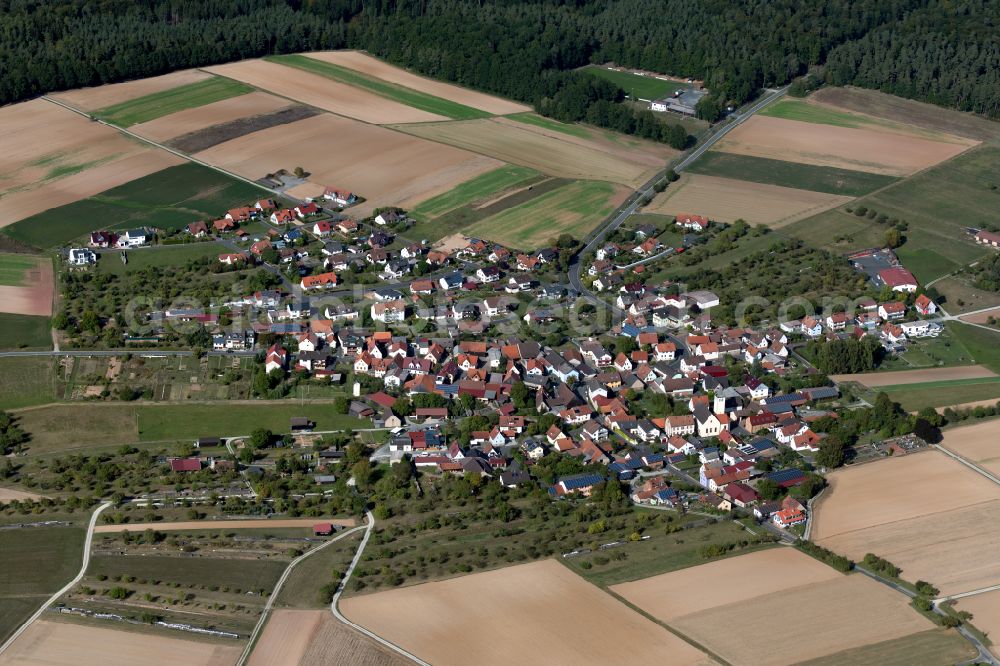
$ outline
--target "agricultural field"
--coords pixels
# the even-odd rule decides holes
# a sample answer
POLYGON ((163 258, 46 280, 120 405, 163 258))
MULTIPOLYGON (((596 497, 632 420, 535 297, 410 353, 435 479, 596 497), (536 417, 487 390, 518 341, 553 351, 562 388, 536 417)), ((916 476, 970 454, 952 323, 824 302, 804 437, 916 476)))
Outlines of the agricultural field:
POLYGON ((499 161, 440 144, 344 118, 325 114, 292 123, 267 129, 216 145, 197 154, 198 158, 254 180, 284 168, 290 170, 301 165, 317 190, 329 186, 349 189, 367 200, 351 209, 352 215, 362 216, 379 206, 396 205, 407 208, 447 191, 475 176, 504 166, 499 161))
POLYGON ((207 79, 143 96, 96 110, 91 115, 106 122, 122 127, 129 127, 136 124, 143 123, 178 112, 254 92, 253 88, 235 81, 217 76, 207 79))
POLYGON ((952 321, 946 323, 946 328, 949 333, 964 346, 976 361, 1000 374, 1000 337, 1000 332, 995 332, 957 322, 952 321))
POLYGON ((677 90, 683 90, 693 87, 682 81, 662 79, 651 75, 638 75, 631 72, 608 68, 604 66, 593 65, 583 68, 587 73, 606 80, 616 85, 632 97, 649 101, 655 100, 670 96, 677 90))
POLYGON ((959 380, 947 382, 932 382, 899 386, 888 386, 882 388, 894 402, 898 402, 904 410, 914 412, 930 407, 939 408, 961 404, 971 401, 1000 398, 1000 378, 985 378, 982 379, 959 380))
POLYGON ((199 106, 166 114, 152 120, 133 125, 130 130, 142 136, 158 142, 165 142, 180 136, 232 121, 268 114, 294 106, 292 101, 257 91, 199 106))
POLYGON ((421 203, 409 213, 420 220, 435 219, 458 208, 500 197, 527 182, 532 182, 541 178, 541 174, 530 168, 508 165, 480 175, 460 184, 451 190, 421 203))
POLYGON ((73 452, 117 449, 121 444, 191 441, 200 437, 247 435, 256 428, 265 428, 277 433, 288 432, 291 416, 304 416, 316 421, 318 430, 348 430, 371 426, 369 421, 334 414, 331 405, 312 403, 301 405, 287 402, 230 401, 217 404, 152 405, 148 404, 92 404, 84 411, 77 405, 55 405, 17 412, 22 427, 33 435, 28 447, 30 455, 62 454, 73 452))
POLYGON ((19 315, 31 315, 39 317, 51 317, 54 291, 54 277, 52 263, 49 258, 20 254, 0 254, 0 312, 19 315))
MULTIPOLYGON (((911 136, 916 136, 933 140, 941 140, 941 135, 947 131, 924 126, 920 123, 910 124, 842 108, 822 102, 820 94, 815 94, 806 99, 793 99, 787 97, 761 111, 759 115, 844 128, 862 129, 869 128, 911 136)), ((965 136, 959 132, 956 136, 965 136)))
POLYGON ((336 620, 329 609, 321 610, 278 610, 273 612, 248 662, 249 666, 324 666, 328 664, 350 663, 360 666, 400 666, 410 662, 364 635, 336 620))
POLYGON ((683 174, 681 179, 656 196, 644 210, 653 213, 671 215, 686 213, 697 213, 719 222, 732 222, 740 218, 751 224, 763 224, 772 228, 780 228, 796 221, 851 201, 849 197, 705 175, 683 174))
POLYGON ((308 57, 349 69, 366 76, 393 84, 488 113, 500 115, 529 111, 530 107, 508 100, 414 74, 410 72, 358 51, 307 52, 308 57))
POLYGON ((946 448, 992 473, 1000 475, 1000 422, 993 420, 989 420, 979 423, 945 430, 941 445, 946 448))
POLYGON ((667 147, 654 144, 646 151, 631 150, 624 146, 619 149, 619 154, 612 154, 606 142, 590 141, 562 132, 505 118, 396 126, 399 130, 427 139, 455 146, 514 164, 525 166, 557 177, 609 181, 632 187, 639 187, 660 170, 665 162, 664 151, 674 152, 667 147))
POLYGON ((711 664, 711 658, 581 578, 552 559, 426 584, 341 600, 341 611, 350 619, 432 664, 570 663, 615 661, 621 658, 621 645, 628 645, 629 657, 639 662, 654 662, 669 654, 672 664, 711 664), (505 642, 503 650, 497 650, 494 636, 481 628, 493 624, 497 618, 504 618, 505 629, 518 640, 505 642), (607 640, 607 628, 614 627, 615 641, 607 640), (419 618, 435 617, 433 624, 419 618))
POLYGON ((23 349, 51 349, 50 317, 40 316, 0 313, 0 349, 14 350, 23 349))
POLYGON ((910 666, 915 663, 949 666, 966 661, 975 657, 975 651, 966 639, 957 632, 932 629, 897 638, 869 644, 862 647, 846 649, 826 656, 801 662, 799 666, 842 666, 846 664, 879 664, 879 666, 910 666))
POLYGON ((837 382, 855 382, 863 384, 869 387, 879 387, 937 382, 990 378, 996 377, 996 373, 981 365, 956 367, 944 367, 929 369, 907 370, 854 374, 831 375, 831 379, 837 382))
POLYGON ((852 559, 861 560, 866 553, 874 553, 900 568, 904 579, 930 581, 946 596, 1000 583, 1000 564, 993 555, 993 545, 1000 539, 1000 526, 992 517, 1000 506, 1000 487, 961 463, 935 451, 927 451, 836 470, 828 476, 829 488, 815 508, 812 538, 818 544, 852 559), (928 488, 948 489, 944 492, 927 493, 928 488))
POLYGON ((75 202, 121 184, 179 163, 181 158, 151 148, 108 127, 89 121, 84 117, 48 101, 39 99, 0 108, 0 124, 5 130, 5 149, 0 161, 0 196, 4 201, 0 219, 0 228, 10 233, 9 225, 52 208, 75 202))
POLYGON ((86 111, 91 111, 112 106, 135 99, 204 81, 212 78, 210 74, 197 69, 190 69, 173 72, 165 75, 112 84, 57 93, 53 97, 71 106, 86 111))
MULTIPOLYGON (((299 563, 292 572, 283 586, 276 601, 275 608, 304 609, 329 609, 328 588, 336 584, 346 571, 361 541, 363 533, 359 532, 342 538, 335 543, 322 549, 299 563)), ((320 519, 311 519, 311 523, 320 522, 320 519)), ((336 524, 348 521, 328 521, 336 524)))
POLYGON ((474 237, 487 238, 507 246, 527 250, 536 249, 561 234, 567 233, 578 239, 584 238, 590 231, 627 198, 629 193, 625 188, 608 183, 595 181, 577 181, 563 186, 518 206, 513 207, 478 222, 465 230, 474 237))
POLYGON ((737 154, 895 176, 906 176, 956 156, 971 147, 975 142, 957 137, 941 135, 938 141, 871 128, 857 129, 763 116, 754 116, 727 135, 717 146, 719 151, 737 154))
POLYGON ((55 373, 56 359, 44 357, 0 357, 0 375, 5 379, 0 384, 0 411, 54 402, 57 394, 61 395, 61 389, 58 384, 55 373))
MULTIPOLYGON (((282 519, 235 519, 231 520, 217 519, 194 521, 109 524, 95 526, 94 534, 113 534, 125 531, 140 532, 149 529, 162 532, 211 530, 217 532, 236 530, 254 530, 260 533, 288 530, 287 534, 294 532, 304 538, 311 535, 311 527, 318 522, 326 522, 336 525, 352 527, 357 523, 352 519, 311 518, 294 518, 282 519)), ((340 552, 327 547, 323 552, 340 552)), ((318 555, 305 561, 321 560, 318 555)), ((353 556, 355 548, 350 551, 353 556)), ((342 540, 347 543, 349 538, 342 540)), ((295 573, 299 571, 297 566, 295 573)))
POLYGON ((304 55, 281 55, 265 57, 266 61, 297 68, 363 90, 373 93, 393 102, 400 102, 410 107, 451 119, 469 119, 489 117, 489 113, 446 99, 427 94, 419 90, 389 82, 334 63, 326 58, 308 57, 304 55))
POLYGON ((265 60, 256 59, 236 62, 203 68, 208 72, 244 83, 267 92, 346 117, 374 124, 423 122, 446 120, 445 116, 411 107, 403 103, 391 100, 373 92, 331 79, 319 74, 265 60))
POLYGON ((246 205, 261 197, 272 196, 268 191, 229 177, 215 170, 192 163, 186 163, 168 168, 96 194, 82 201, 43 212, 4 229, 4 233, 17 240, 40 247, 56 247, 95 230, 110 228, 120 230, 146 225, 166 229, 178 229, 194 221, 216 219, 228 209, 238 205, 246 205))
POLYGON ((898 181, 895 177, 861 171, 803 164, 782 160, 726 153, 711 149, 686 169, 686 173, 707 175, 810 191, 852 197, 860 196, 898 181))
POLYGON ((127 262, 122 262, 119 251, 103 253, 94 270, 95 273, 110 273, 120 275, 143 270, 150 267, 183 266, 187 261, 208 257, 215 257, 219 254, 233 251, 230 246, 210 241, 197 242, 155 246, 157 247, 135 249, 126 252, 127 262))
POLYGON ((72 579, 80 568, 85 532, 81 527, 61 527, 30 527, 0 530, 0 550, 3 554, 5 575, 0 580, 0 644, 4 641, 51 595, 72 579))
POLYGON ((107 622, 90 622, 84 623, 49 618, 35 622, 0 658, 1 665, 37 665, 73 663, 79 666, 129 666, 140 663, 150 666, 173 666, 180 663, 190 666, 231 666, 239 657, 242 648, 232 642, 222 644, 198 638, 177 638, 176 633, 169 636, 127 629, 110 628, 107 622))
POLYGON ((800 662, 933 629, 933 624, 908 606, 906 597, 862 575, 843 575, 793 548, 779 548, 714 562, 611 588, 614 593, 729 662, 749 665, 800 662), (744 619, 748 617, 767 618, 775 627, 795 626, 804 612, 822 606, 824 622, 810 623, 807 640, 781 640, 772 632, 763 632, 744 619))
POLYGON ((973 624, 980 630, 993 642, 991 649, 995 656, 1000 650, 1000 605, 1000 590, 988 592, 971 596, 958 600, 955 604, 956 610, 969 612, 973 614, 973 624))

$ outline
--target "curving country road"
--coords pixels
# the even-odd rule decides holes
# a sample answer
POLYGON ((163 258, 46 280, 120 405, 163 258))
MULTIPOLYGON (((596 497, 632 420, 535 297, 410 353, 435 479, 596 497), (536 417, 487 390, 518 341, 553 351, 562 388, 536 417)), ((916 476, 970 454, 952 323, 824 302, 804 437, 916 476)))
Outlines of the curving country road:
POLYGON ((112 506, 112 502, 104 502, 95 510, 90 519, 85 539, 81 568, 75 577, 63 587, 47 599, 38 610, 13 633, 0 647, 0 654, 7 650, 22 633, 47 610, 50 605, 56 602, 59 598, 70 590, 82 579, 86 572, 90 562, 92 540, 97 519, 103 511, 112 506))

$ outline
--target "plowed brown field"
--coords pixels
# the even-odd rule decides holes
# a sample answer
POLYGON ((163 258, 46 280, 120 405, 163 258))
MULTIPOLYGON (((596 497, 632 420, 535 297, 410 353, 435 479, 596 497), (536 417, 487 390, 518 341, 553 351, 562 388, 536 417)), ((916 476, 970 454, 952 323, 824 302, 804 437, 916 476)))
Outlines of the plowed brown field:
POLYGON ((252 92, 205 105, 177 112, 143 123, 131 126, 129 130, 155 141, 161 142, 215 125, 242 118, 250 117, 275 111, 292 105, 292 101, 261 92, 252 92))

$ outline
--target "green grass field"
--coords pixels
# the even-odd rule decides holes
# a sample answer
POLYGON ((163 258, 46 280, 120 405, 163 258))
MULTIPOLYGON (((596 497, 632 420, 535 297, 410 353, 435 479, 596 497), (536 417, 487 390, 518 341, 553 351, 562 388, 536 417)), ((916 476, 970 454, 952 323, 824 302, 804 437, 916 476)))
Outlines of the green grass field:
POLYGON ((1000 398, 1000 378, 987 378, 976 380, 962 380, 950 382, 931 382, 924 384, 879 387, 879 391, 885 392, 894 402, 898 402, 905 411, 918 411, 926 407, 942 407, 983 400, 991 400, 1000 398))
POLYGON ((360 543, 362 534, 360 532, 344 538, 305 559, 297 565, 284 584, 276 602, 277 607, 307 609, 318 609, 329 607, 320 597, 320 588, 333 581, 333 571, 344 574, 360 543))
POLYGON ((689 172, 827 193, 849 196, 861 196, 897 181, 896 177, 830 167, 823 167, 758 157, 738 155, 715 151, 708 151, 686 170, 689 172))
POLYGON ((370 421, 334 414, 331 405, 319 404, 300 405, 290 402, 261 402, 257 403, 183 404, 156 405, 152 404, 56 404, 18 413, 22 427, 33 435, 28 447, 28 455, 104 450, 114 450, 123 443, 190 441, 199 437, 247 435, 256 428, 265 428, 277 433, 287 433, 291 416, 305 416, 317 422, 317 430, 343 430, 370 427, 370 421))
POLYGON ((200 242, 174 245, 162 245, 149 248, 143 248, 127 251, 128 264, 122 262, 118 252, 105 253, 97 265, 97 271, 102 273, 123 274, 140 270, 150 267, 176 266, 185 264, 189 260, 205 257, 214 257, 221 253, 233 252, 231 248, 216 242, 200 242))
POLYGON ((126 127, 151 120, 180 111, 205 105, 252 92, 255 88, 223 77, 212 78, 130 100, 95 111, 92 115, 105 121, 122 127, 126 127))
POLYGON ((0 577, 0 643, 4 640, 21 624, 53 593, 74 577, 80 566, 85 532, 81 527, 38 527, 0 530, 0 550, 2 554, 4 575, 0 577))
POLYGON ((633 97, 648 100, 660 99, 672 95, 675 90, 690 88, 689 84, 681 82, 658 79, 652 76, 641 76, 626 72, 611 70, 595 65, 584 68, 586 72, 598 77, 612 82, 633 97))
POLYGON ((0 375, 3 379, 0 383, 0 410, 14 409, 53 402, 55 398, 55 382, 52 370, 56 362, 52 357, 0 357, 0 375))
POLYGON ((580 240, 615 208, 614 197, 616 189, 612 184, 598 181, 574 181, 521 205, 510 208, 476 223, 466 230, 468 234, 492 240, 510 247, 528 250, 537 248, 563 233, 569 233, 580 240))
POLYGON ((274 197, 268 191, 229 177, 215 170, 192 163, 187 163, 159 171, 75 203, 51 209, 4 228, 1 233, 33 246, 47 248, 61 246, 91 231, 108 228, 121 230, 145 225, 168 229, 178 229, 193 221, 219 219, 229 208, 249 204, 261 197, 274 197))
POLYGON ((800 100, 786 98, 769 106, 760 112, 760 115, 792 120, 849 128, 862 128, 885 123, 876 119, 868 118, 855 114, 813 104, 800 100))
POLYGON ((564 123, 530 112, 509 115, 507 117, 518 122, 535 126, 545 129, 560 132, 572 136, 589 139, 593 136, 592 132, 588 129, 580 125, 564 123))
POLYGON ((91 559, 88 575, 129 575, 139 579, 154 580, 171 583, 226 586, 245 590, 272 589, 283 570, 287 566, 287 562, 272 560, 259 560, 212 557, 130 556, 95 555, 91 559))
POLYGON ((45 258, 22 254, 0 254, 0 285, 7 286, 20 286, 25 284, 25 273, 29 270, 34 269, 41 261, 45 261, 45 258))
POLYGON ((52 346, 50 328, 50 318, 41 316, 21 315, 0 313, 0 349, 50 349, 52 346))
POLYGON ((1000 332, 993 332, 985 329, 955 321, 948 321, 945 328, 951 335, 956 340, 963 346, 977 363, 984 365, 1000 375, 1000 332))
POLYGON ((497 194, 530 179, 540 178, 541 174, 531 168, 512 165, 508 165, 480 175, 459 185, 451 190, 419 204, 411 213, 418 219, 436 218, 455 209, 497 194))
POLYGON ((905 267, 911 270, 920 283, 924 284, 955 271, 961 267, 957 263, 943 256, 933 249, 927 248, 919 248, 905 244, 896 250, 897 255, 905 267))
POLYGON ((485 118, 494 115, 487 112, 369 76, 351 69, 301 55, 266 56, 265 60, 297 68, 371 92, 386 98, 421 110, 459 120, 485 118))
POLYGON ((835 666, 873 664, 881 666, 909 666, 916 663, 929 664, 954 664, 964 662, 977 657, 976 652, 969 642, 956 631, 937 628, 898 638, 890 639, 861 647, 848 649, 823 657, 802 662, 797 666, 835 666))

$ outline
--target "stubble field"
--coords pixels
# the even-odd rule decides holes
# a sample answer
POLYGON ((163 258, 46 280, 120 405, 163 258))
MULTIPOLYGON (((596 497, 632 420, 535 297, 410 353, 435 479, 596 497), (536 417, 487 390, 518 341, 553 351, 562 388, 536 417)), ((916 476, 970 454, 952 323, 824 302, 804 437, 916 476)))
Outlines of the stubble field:
POLYGON ((505 114, 531 111, 530 107, 511 101, 414 74, 404 69, 394 66, 360 51, 332 51, 302 54, 312 58, 344 67, 384 81, 416 90, 493 114, 505 114))
POLYGON ((653 664, 670 654, 670 664, 711 664, 711 658, 631 609, 554 561, 548 560, 347 599, 341 601, 341 611, 350 619, 435 665, 480 663, 484 664, 539 663, 553 664, 618 663, 626 646, 630 661, 653 664), (505 641, 488 629, 502 621, 505 641))
POLYGON ((247 178, 258 179, 283 168, 289 171, 300 165, 309 173, 309 180, 317 185, 348 189, 365 198, 365 203, 352 209, 353 215, 362 215, 379 206, 393 205, 408 206, 450 190, 458 184, 503 165, 499 161, 440 144, 412 137, 383 128, 329 115, 320 115, 293 123, 256 132, 215 146, 197 154, 198 158, 223 167, 247 178))
POLYGON ((0 228, 52 208, 71 203, 182 161, 179 157, 152 149, 113 130, 44 100, 34 100, 0 109, 0 124, 4 129, 4 150, 0 158, 0 196, 5 204, 0 209, 0 228))
POLYGON ((957 610, 970 612, 974 615, 972 621, 976 628, 985 633, 992 641, 991 652, 995 655, 1000 654, 1000 589, 981 594, 975 595, 958 600, 955 605, 957 610))
POLYGON ((111 106, 149 95, 159 93, 174 88, 200 82, 211 78, 208 73, 194 68, 170 73, 165 75, 118 83, 57 93, 53 97, 74 107, 87 111, 91 111, 111 106))
POLYGON ((371 639, 336 620, 328 609, 320 610, 278 610, 272 614, 248 662, 249 666, 324 666, 328 664, 351 664, 359 666, 394 666, 410 663, 405 659, 381 646, 371 639))
POLYGON ((759 665, 796 663, 933 629, 933 625, 907 606, 907 598, 861 575, 846 576, 794 549, 779 548, 722 560, 612 587, 612 591, 734 664, 759 665), (822 607, 822 622, 809 622, 807 633, 785 641, 781 628, 800 625, 803 615, 822 607), (776 631, 762 631, 746 618, 765 618, 776 631))
POLYGON ((829 488, 815 509, 812 538, 821 545, 858 561, 870 552, 887 559, 900 568, 904 579, 929 581, 947 595, 1000 583, 1000 562, 993 556, 1000 545, 1000 525, 993 517, 1000 506, 1000 487, 960 463, 936 451, 928 451, 837 470, 828 476, 829 488))
POLYGON ((927 369, 851 374, 831 375, 831 379, 836 382, 856 382, 871 387, 877 387, 916 384, 929 382, 963 380, 995 377, 996 373, 980 364, 972 366, 944 367, 927 369))
POLYGON ((175 666, 180 663, 189 666, 230 666, 236 662, 241 650, 236 645, 221 645, 202 640, 190 640, 61 621, 38 620, 0 657, 0 664, 24 666, 48 666, 71 663, 77 666, 132 666, 140 663, 149 666, 175 666))
POLYGON ((351 118, 374 124, 427 122, 445 120, 445 117, 410 107, 364 90, 295 68, 261 60, 247 60, 205 68, 208 72, 233 79, 292 100, 351 118))
POLYGON ((896 176, 905 176, 955 156, 972 146, 975 142, 957 137, 943 137, 938 141, 878 129, 845 127, 756 115, 728 134, 718 145, 718 151, 831 167, 857 170, 896 176))
POLYGON ((42 316, 46 317, 51 316, 54 287, 54 278, 51 260, 47 258, 18 255, 0 255, 0 268, 5 278, 0 285, 0 312, 23 315, 42 316), (20 280, 15 279, 19 268, 21 273, 20 280))
MULTIPOLYGON (((941 445, 994 474, 1000 475, 1000 421, 990 420, 979 423, 946 430, 941 445)), ((996 400, 980 402, 995 405, 996 400)))
POLYGON ((645 208, 646 212, 673 215, 684 213, 701 214, 719 222, 732 222, 740 218, 751 224, 764 224, 773 228, 780 228, 793 222, 851 201, 851 197, 711 176, 684 174, 681 179, 656 196, 651 204, 645 208))

